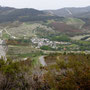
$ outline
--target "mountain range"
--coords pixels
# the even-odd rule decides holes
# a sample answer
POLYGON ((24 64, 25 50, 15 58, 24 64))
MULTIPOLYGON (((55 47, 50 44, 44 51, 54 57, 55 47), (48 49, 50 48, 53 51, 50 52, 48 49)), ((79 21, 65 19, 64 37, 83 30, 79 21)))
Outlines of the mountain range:
POLYGON ((20 21, 38 21, 43 20, 41 21, 45 20, 59 17, 57 16, 50 15, 45 12, 30 8, 29 10, 29 8, 19 9, 7 7, 0 7, 0 22, 4 22, 15 21, 19 20, 20 21))
POLYGON ((55 15, 59 16, 63 17, 61 16, 66 17, 79 17, 90 18, 90 6, 86 7, 78 8, 73 7, 71 8, 63 8, 55 10, 46 10, 44 11, 55 15))
POLYGON ((22 22, 27 21, 44 21, 50 19, 57 19, 61 17, 70 17, 85 18, 90 18, 90 6, 86 7, 78 8, 63 8, 55 10, 38 10, 31 8, 27 8, 19 9, 8 7, 0 7, 0 22, 5 22, 14 21, 18 20, 22 22))

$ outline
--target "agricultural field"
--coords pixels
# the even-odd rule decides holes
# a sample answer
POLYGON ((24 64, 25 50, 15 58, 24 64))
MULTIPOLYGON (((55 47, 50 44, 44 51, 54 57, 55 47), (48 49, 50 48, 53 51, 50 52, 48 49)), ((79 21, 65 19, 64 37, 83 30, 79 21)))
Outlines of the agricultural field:
POLYGON ((89 36, 89 34, 87 35, 79 35, 71 37, 71 36, 64 34, 63 34, 60 32, 54 30, 53 28, 46 25, 43 25, 42 22, 37 23, 33 23, 27 22, 29 23, 23 23, 16 27, 10 27, 5 30, 7 31, 3 31, 2 39, 3 37, 6 41, 8 45, 8 48, 7 57, 18 58, 34 57, 35 56, 42 55, 42 54, 45 51, 51 51, 49 52, 56 51, 82 51, 89 50, 90 46, 89 48, 89 43, 87 43, 88 41, 86 40, 82 41, 81 39, 89 36), (32 39, 36 39, 37 38, 38 40, 37 44, 33 44, 35 43, 30 40, 32 39), (42 40, 46 40, 47 41, 42 41, 42 40), (85 44, 86 42, 87 44, 87 45, 85 44), (42 52, 42 49, 44 51, 42 52), (37 48, 38 47, 40 48, 37 48))
POLYGON ((30 58, 36 57, 44 54, 43 53, 41 50, 35 49, 35 48, 31 46, 17 45, 9 45, 8 48, 7 57, 10 58, 17 59, 30 58))
POLYGON ((36 28, 41 28, 41 29, 53 32, 53 29, 51 28, 46 27, 48 26, 42 25, 41 23, 37 23, 33 22, 35 23, 23 23, 16 27, 15 26, 11 27, 12 25, 12 24, 7 27, 5 27, 5 31, 3 27, 2 31, 3 29, 3 36, 1 37, 6 38, 13 38, 14 36, 14 39, 27 38, 32 37, 36 35, 36 32, 34 32, 38 29, 36 28))

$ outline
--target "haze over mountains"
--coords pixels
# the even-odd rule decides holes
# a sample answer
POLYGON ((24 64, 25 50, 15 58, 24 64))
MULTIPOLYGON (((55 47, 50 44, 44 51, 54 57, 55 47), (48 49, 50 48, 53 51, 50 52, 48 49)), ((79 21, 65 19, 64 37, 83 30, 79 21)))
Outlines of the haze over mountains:
POLYGON ((32 8, 28 9, 30 8, 19 9, 8 7, 0 7, 0 22, 15 21, 17 20, 22 21, 36 21, 40 20, 39 21, 41 20, 54 19, 52 18, 56 19, 54 18, 65 17, 70 17, 85 18, 90 18, 90 6, 86 7, 80 8, 64 8, 56 10, 45 10, 39 11, 41 10, 31 9, 32 8))
POLYGON ((69 7, 65 8, 64 8, 56 10, 46 10, 46 12, 59 16, 68 17, 72 16, 75 17, 87 17, 85 18, 89 17, 90 19, 90 6, 86 7, 78 8, 71 7, 73 8, 67 8, 69 7))
POLYGON ((21 21, 37 21, 44 20, 50 18, 55 18, 55 16, 48 15, 48 14, 42 11, 37 10, 33 9, 23 8, 25 9, 19 9, 7 7, 0 7, 0 22, 4 22, 13 21, 18 21, 16 20, 21 21))

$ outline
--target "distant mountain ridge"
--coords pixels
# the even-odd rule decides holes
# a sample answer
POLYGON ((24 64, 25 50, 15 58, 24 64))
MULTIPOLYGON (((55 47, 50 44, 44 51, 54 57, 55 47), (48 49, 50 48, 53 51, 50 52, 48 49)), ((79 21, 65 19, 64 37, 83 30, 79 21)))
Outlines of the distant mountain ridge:
MULTIPOLYGON (((14 28, 20 27, 17 30, 13 29, 16 31, 12 31, 12 33, 18 31, 16 32, 20 31, 18 34, 21 34, 21 30, 22 31, 25 32, 30 29, 28 29, 27 24, 30 24, 30 26, 33 22, 33 24, 36 23, 36 28, 34 28, 38 31, 36 32, 39 32, 38 29, 43 30, 42 27, 41 28, 37 28, 40 27, 40 25, 45 25, 48 29, 50 28, 56 32, 54 33, 58 32, 64 34, 71 35, 69 36, 84 34, 90 33, 90 7, 80 8, 64 8, 56 10, 47 10, 49 11, 43 10, 38 10, 31 8, 27 8, 19 9, 8 7, 0 7, 0 23, 1 27, 0 27, 2 30, 2 27, 6 27, 11 28, 16 27, 14 28), (24 27, 27 27, 27 28, 23 29, 24 27), (37 24, 41 24, 38 26, 37 25, 37 24), (28 22, 30 23, 27 23, 28 22)), ((40 31, 40 35, 41 34, 44 32, 40 31)), ((43 29, 46 31, 46 28, 43 29)), ((46 33, 44 34, 48 34, 50 33, 46 33)), ((33 27, 35 27, 34 24, 33 27)), ((50 35, 53 36, 53 35, 54 34, 50 35)))
POLYGON ((19 9, 7 7, 0 7, 0 22, 6 22, 19 20, 17 21, 36 21, 43 20, 41 21, 54 18, 57 18, 59 16, 53 16, 52 14, 52 16, 48 14, 45 12, 41 11, 31 8, 30 9, 28 8, 19 9))
POLYGON ((71 17, 72 15, 73 17, 83 17, 84 16, 85 18, 87 18, 87 16, 90 18, 90 6, 87 7, 74 8, 73 6, 72 8, 61 8, 61 9, 57 9, 57 10, 45 10, 45 12, 50 13, 58 16, 61 16, 62 17, 63 16, 63 17, 71 17), (88 14, 85 13, 88 13, 88 14), (89 16, 88 16, 89 15, 89 16))
POLYGON ((53 19, 57 19, 60 18, 58 19, 65 17, 69 17, 84 18, 89 18, 90 20, 90 6, 86 7, 78 8, 64 8, 56 10, 37 10, 32 8, 28 8, 18 9, 10 7, 0 7, 0 23, 5 22, 9 22, 18 21, 22 22, 35 21, 44 21, 53 19))

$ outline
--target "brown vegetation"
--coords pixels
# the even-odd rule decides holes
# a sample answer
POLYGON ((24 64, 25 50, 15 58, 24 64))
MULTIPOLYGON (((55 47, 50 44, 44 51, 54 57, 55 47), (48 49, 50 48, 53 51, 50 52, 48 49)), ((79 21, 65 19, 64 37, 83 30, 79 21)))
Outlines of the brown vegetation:
POLYGON ((45 57, 47 63, 57 62, 55 63, 57 64, 49 64, 49 65, 45 67, 41 67, 40 65, 36 66, 33 66, 33 60, 32 60, 28 58, 27 60, 23 61, 16 62, 12 62, 12 60, 8 60, 5 62, 1 58, 0 63, 0 90, 89 90, 90 88, 90 55, 80 54, 69 54, 63 53, 65 54, 50 54, 49 56, 45 57))
POLYGON ((48 72, 45 75, 45 80, 49 82, 48 83, 51 89, 58 90, 89 90, 90 88, 90 55, 80 54, 66 54, 68 55, 64 54, 66 55, 60 54, 56 54, 58 55, 50 55, 50 59, 49 56, 46 58, 46 61, 52 62, 52 61, 56 62, 56 64, 50 65, 46 68, 48 68, 48 72))
POLYGON ((79 33, 83 31, 81 30, 76 28, 70 25, 68 25, 64 23, 57 22, 53 22, 53 24, 52 22, 50 26, 52 26, 56 31, 63 32, 68 33, 66 32, 73 33, 79 33))

